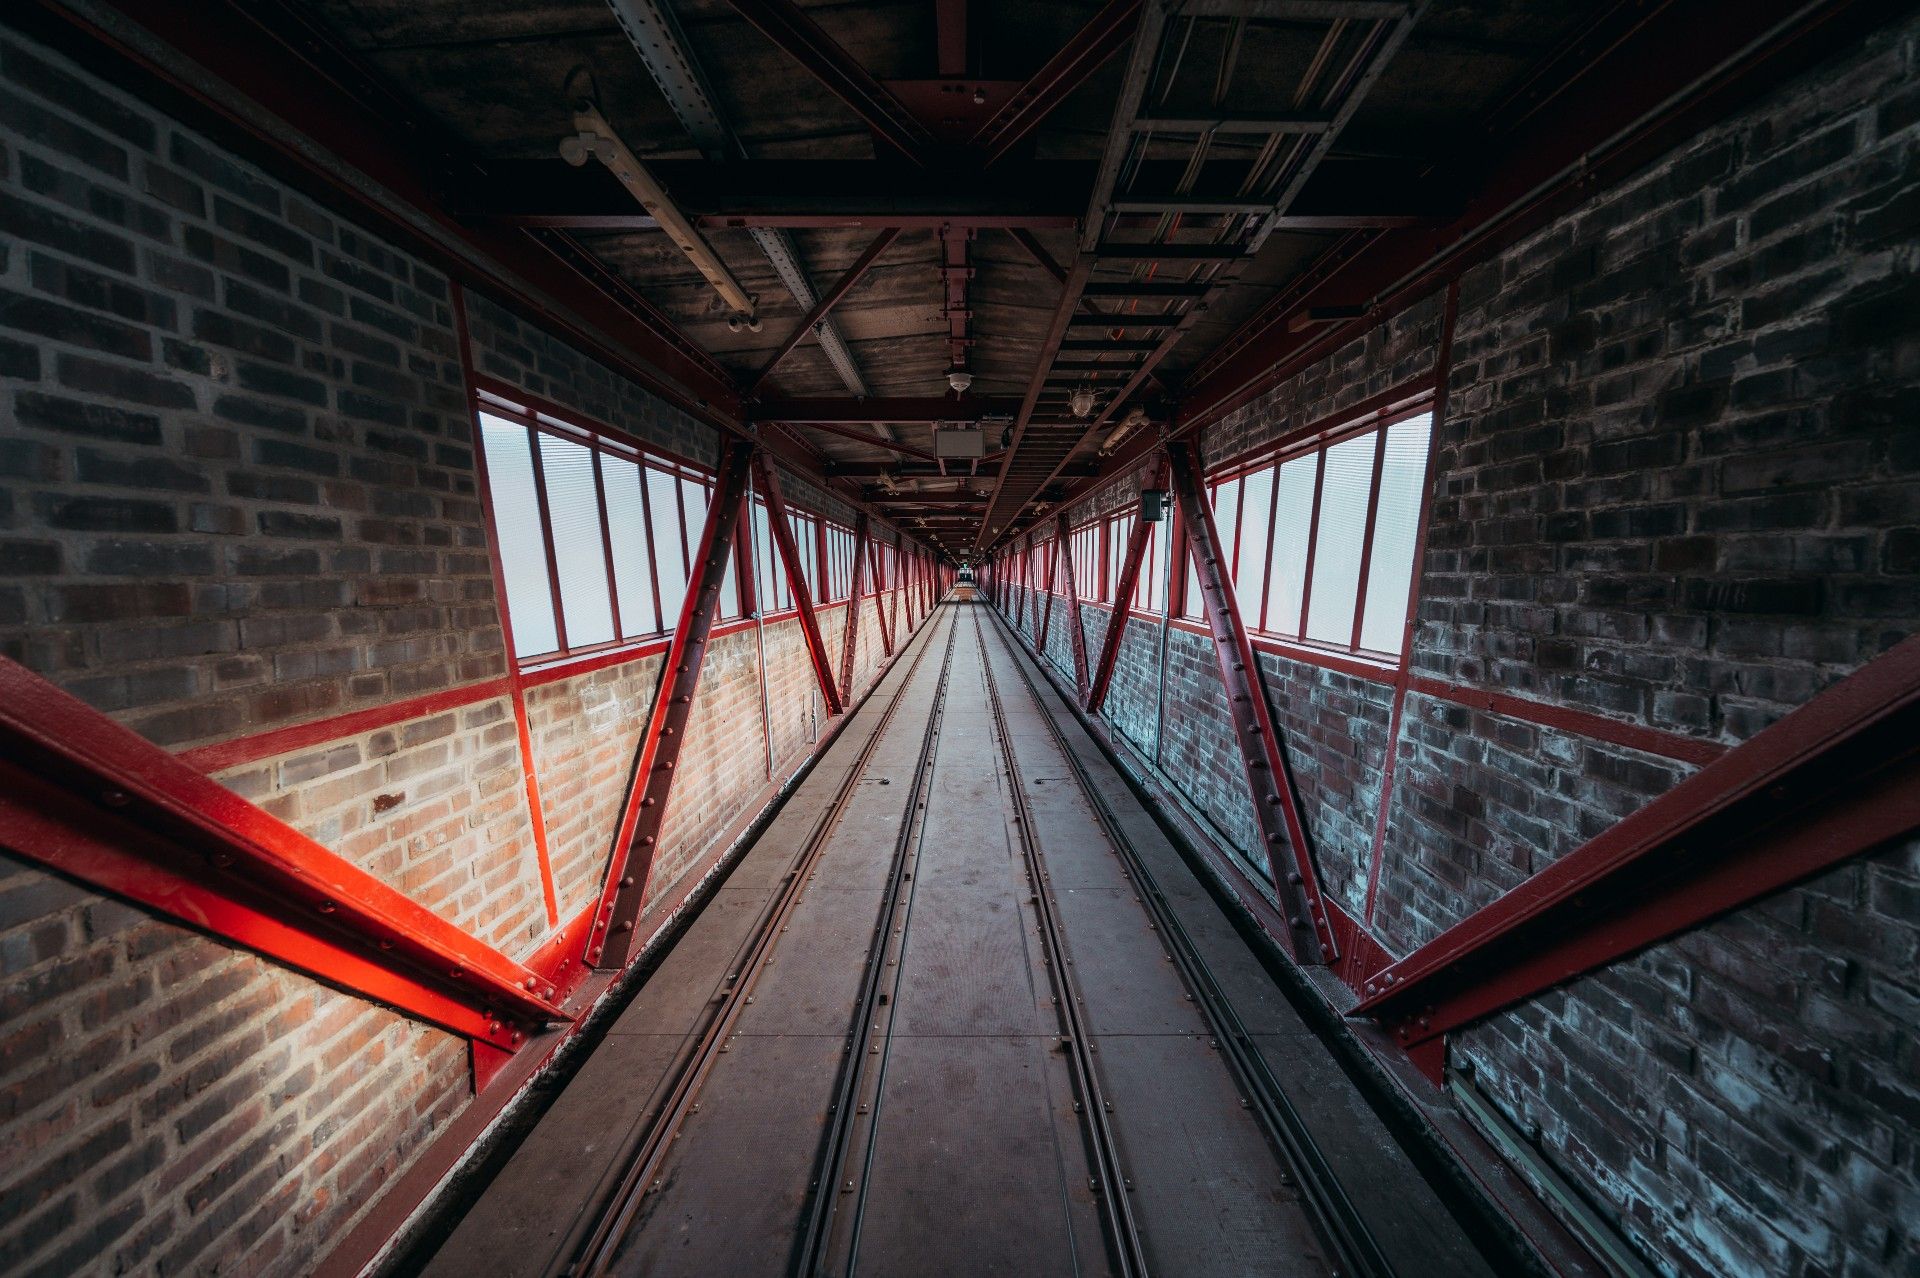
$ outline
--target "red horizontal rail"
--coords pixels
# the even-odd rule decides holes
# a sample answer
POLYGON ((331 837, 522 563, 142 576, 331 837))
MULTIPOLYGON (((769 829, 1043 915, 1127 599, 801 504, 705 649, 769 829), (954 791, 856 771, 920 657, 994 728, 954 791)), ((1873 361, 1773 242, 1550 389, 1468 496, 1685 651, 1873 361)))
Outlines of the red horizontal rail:
POLYGON ((1698 765, 1709 764, 1727 754, 1730 748, 1723 743, 1677 734, 1572 708, 1496 691, 1453 684, 1426 676, 1413 676, 1409 690, 1441 700, 1632 749, 1698 765))
POLYGON ((0 790, 0 842, 18 854, 270 956, 370 999, 391 1004, 454 1031, 511 1051, 527 1026, 571 1017, 550 999, 551 987, 533 972, 147 741, 14 662, 0 658, 0 757, 7 760, 0 790))
POLYGON ((174 756, 181 762, 204 774, 315 746, 510 694, 509 678, 502 676, 362 710, 264 731, 186 750, 174 756))
POLYGON ((1908 639, 1652 802, 1370 979, 1356 1014, 1382 1018, 1410 1048, 1692 927, 1920 827, 1920 635, 1908 639))

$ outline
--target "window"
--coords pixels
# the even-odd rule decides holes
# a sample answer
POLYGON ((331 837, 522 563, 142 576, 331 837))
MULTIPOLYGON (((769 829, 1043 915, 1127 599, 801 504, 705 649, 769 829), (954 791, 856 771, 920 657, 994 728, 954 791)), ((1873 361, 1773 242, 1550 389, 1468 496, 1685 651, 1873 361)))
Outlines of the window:
POLYGON ((524 659, 579 652, 666 633, 677 623, 709 496, 706 480, 691 468, 553 419, 503 406, 479 413, 479 428, 516 659, 524 659))
POLYGON ((1100 584, 1101 538, 1102 526, 1097 521, 1072 531, 1070 535, 1074 589, 1077 597, 1081 602, 1097 601, 1105 596, 1100 584))
MULTIPOLYGON (((1431 434, 1431 413, 1423 413, 1305 450, 1213 483, 1214 515, 1233 574, 1237 602, 1248 628, 1345 650, 1399 655, 1403 646, 1406 604, 1418 551, 1416 541, 1431 434)), ((1204 617, 1197 577, 1189 564, 1185 616, 1204 617)))

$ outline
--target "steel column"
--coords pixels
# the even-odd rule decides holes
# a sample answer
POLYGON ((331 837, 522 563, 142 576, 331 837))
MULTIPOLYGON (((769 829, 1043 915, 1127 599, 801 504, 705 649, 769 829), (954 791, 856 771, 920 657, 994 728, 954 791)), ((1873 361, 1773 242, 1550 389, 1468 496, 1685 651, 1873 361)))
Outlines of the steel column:
POLYGON ((810 660, 830 715, 839 715, 843 710, 843 704, 819 629, 810 589, 805 577, 803 563, 788 520, 787 511, 774 470, 762 454, 756 453, 753 462, 755 485, 763 495, 768 509, 768 524, 785 566, 810 660))
POLYGON ((1043 610, 1036 639, 1035 651, 1044 658, 1050 623, 1060 548, 1057 537, 1048 540, 1045 566, 1043 610))
POLYGON ((1172 446, 1168 456, 1174 489, 1187 531, 1220 672, 1226 691, 1258 825, 1261 829, 1274 886, 1291 925, 1289 939, 1293 953, 1302 964, 1321 965, 1337 957, 1338 948, 1329 913, 1324 906, 1289 769, 1254 651, 1240 618, 1226 558, 1202 483, 1202 463, 1196 444, 1185 442, 1172 446))
MULTIPOLYGON (((663 661, 661 682, 643 733, 594 922, 586 940, 586 960, 601 968, 624 968, 638 943, 638 923, 687 725, 736 532, 741 520, 754 450, 746 441, 729 439, 724 444, 713 493, 681 614, 663 661)), ((754 566, 747 565, 741 580, 749 578, 754 566)))
POLYGON ((1445 1034, 1920 828, 1920 636, 1909 638, 1604 832, 1370 979, 1355 1014, 1379 1017, 1437 1081, 1445 1034))
POLYGON ((0 657, 0 847, 347 989, 503 1051, 512 1051, 528 1032, 572 1017, 552 1001, 552 983, 22 666, 0 657))
POLYGON ((1056 517, 1057 536, 1063 548, 1063 561, 1065 595, 1067 606, 1066 620, 1069 626, 1077 696, 1080 704, 1085 705, 1089 687, 1088 670, 1081 610, 1077 593, 1070 531, 1066 516, 1062 513, 1056 517))
POLYGON ((877 539, 870 542, 868 549, 872 573, 884 656, 891 657, 893 651, 892 614, 897 595, 886 578, 882 543, 877 539))
MULTIPOLYGON (((1151 526, 1137 511, 1124 553, 1123 563, 1115 589, 1113 608, 1089 689, 1082 704, 1089 714, 1098 713, 1110 685, 1132 608, 1134 595, 1151 526)), ((1157 465, 1148 481, 1150 485, 1159 478, 1157 465)))
POLYGON ((856 517, 850 574, 851 578, 840 672, 840 688, 843 705, 851 702, 862 598, 866 583, 866 561, 869 544, 870 526, 868 516, 862 514, 856 517))

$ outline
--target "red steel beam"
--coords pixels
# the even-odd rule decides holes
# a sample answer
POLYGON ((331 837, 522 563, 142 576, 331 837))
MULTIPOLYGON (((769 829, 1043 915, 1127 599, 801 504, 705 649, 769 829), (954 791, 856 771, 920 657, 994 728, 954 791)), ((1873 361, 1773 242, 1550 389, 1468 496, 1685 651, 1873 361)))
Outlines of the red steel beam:
POLYGON ((1143 0, 1109 0, 1062 48, 1028 79, 1003 106, 977 130, 968 144, 988 166, 1007 155, 1130 39, 1137 27, 1143 0))
POLYGON ((1071 534, 1066 517, 1064 513, 1056 516, 1057 539, 1061 547, 1067 613, 1065 619, 1070 629, 1070 643, 1073 659, 1077 698, 1081 704, 1085 704, 1089 688, 1088 666, 1085 648, 1084 629, 1075 578, 1071 534))
POLYGON ((1263 835, 1275 888, 1291 925, 1289 940, 1296 959, 1306 965, 1322 965, 1337 957, 1338 947, 1332 920, 1323 900, 1287 762, 1256 657, 1238 611, 1227 557, 1204 490, 1202 462, 1197 446, 1190 441, 1173 445, 1168 454, 1172 484, 1189 537, 1189 545, 1258 823, 1263 835))
POLYGON ((818 299, 815 305, 781 344, 753 378, 747 389, 748 395, 758 390, 781 361, 811 332, 818 326, 865 275, 877 260, 898 237, 899 229, 890 227, 881 231, 853 263, 818 299))
POLYGON ((748 22, 796 61, 859 115, 882 138, 916 166, 926 166, 935 141, 930 131, 851 55, 790 0, 731 0, 732 7, 748 22))
POLYGON ((877 539, 870 542, 868 548, 877 606, 884 656, 891 657, 893 650, 892 623, 892 611, 896 596, 885 576, 881 542, 877 539))
POLYGON ((1920 828, 1920 635, 1907 639, 1634 813, 1374 976, 1354 1013, 1380 1019, 1436 1078, 1445 1034, 1726 913, 1920 828))
POLYGON ((829 714, 835 717, 843 712, 843 704, 819 628, 810 588, 805 577, 803 562, 792 532, 786 507, 774 469, 761 454, 756 454, 753 464, 754 480, 766 502, 770 530, 783 562, 811 663, 829 714))
POLYGON ((1036 637, 1035 651, 1044 657, 1050 624, 1060 548, 1057 539, 1049 539, 1046 543, 1043 586, 1044 594, 1041 619, 1036 637))
MULTIPOLYGON (((623 968, 637 950, 639 919, 709 637, 718 609, 728 561, 742 517, 754 449, 747 441, 728 439, 724 445, 691 580, 662 667, 662 680, 643 732, 594 923, 586 939, 586 961, 603 968, 623 968)), ((743 585, 751 570, 740 574, 743 585)))
MULTIPOLYGON (((1137 581, 1152 526, 1137 511, 1125 550, 1108 626, 1091 682, 1083 704, 1089 714, 1098 714, 1111 683, 1125 630, 1130 618, 1137 581)), ((1153 488, 1161 481, 1157 465, 1146 484, 1153 488)))
POLYGON ((868 557, 870 528, 868 516, 862 514, 856 517, 852 555, 850 590, 847 608, 839 684, 843 704, 851 701, 862 600, 866 585, 866 562, 868 557))
POLYGON ((573 1018, 551 1000, 553 986, 534 972, 25 668, 0 657, 0 843, 16 854, 141 904, 371 1000, 388 1004, 468 1038, 511 1052, 531 1029, 573 1018))

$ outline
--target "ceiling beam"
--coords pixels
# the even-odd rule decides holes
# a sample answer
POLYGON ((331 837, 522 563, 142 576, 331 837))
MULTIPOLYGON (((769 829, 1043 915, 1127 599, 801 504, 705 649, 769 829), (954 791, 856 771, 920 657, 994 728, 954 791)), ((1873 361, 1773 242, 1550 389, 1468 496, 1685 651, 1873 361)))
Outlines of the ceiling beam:
POLYGON ((808 333, 825 324, 829 313, 866 274, 871 267, 894 241, 900 232, 890 227, 875 237, 857 259, 821 296, 755 376, 747 388, 749 394, 758 390, 785 356, 793 350, 808 333))
POLYGON ((750 415, 757 420, 771 420, 799 424, 919 424, 975 421, 989 417, 1011 418, 1019 403, 1014 398, 1001 396, 877 396, 862 398, 763 398, 750 404, 750 415))
POLYGON ((876 79, 791 0, 730 0, 734 10, 842 100, 907 161, 917 166, 925 166, 935 143, 930 131, 876 79))
POLYGON ((999 162, 1117 52, 1126 45, 1138 24, 1143 0, 1110 0, 977 131, 969 144, 987 166, 999 162))

